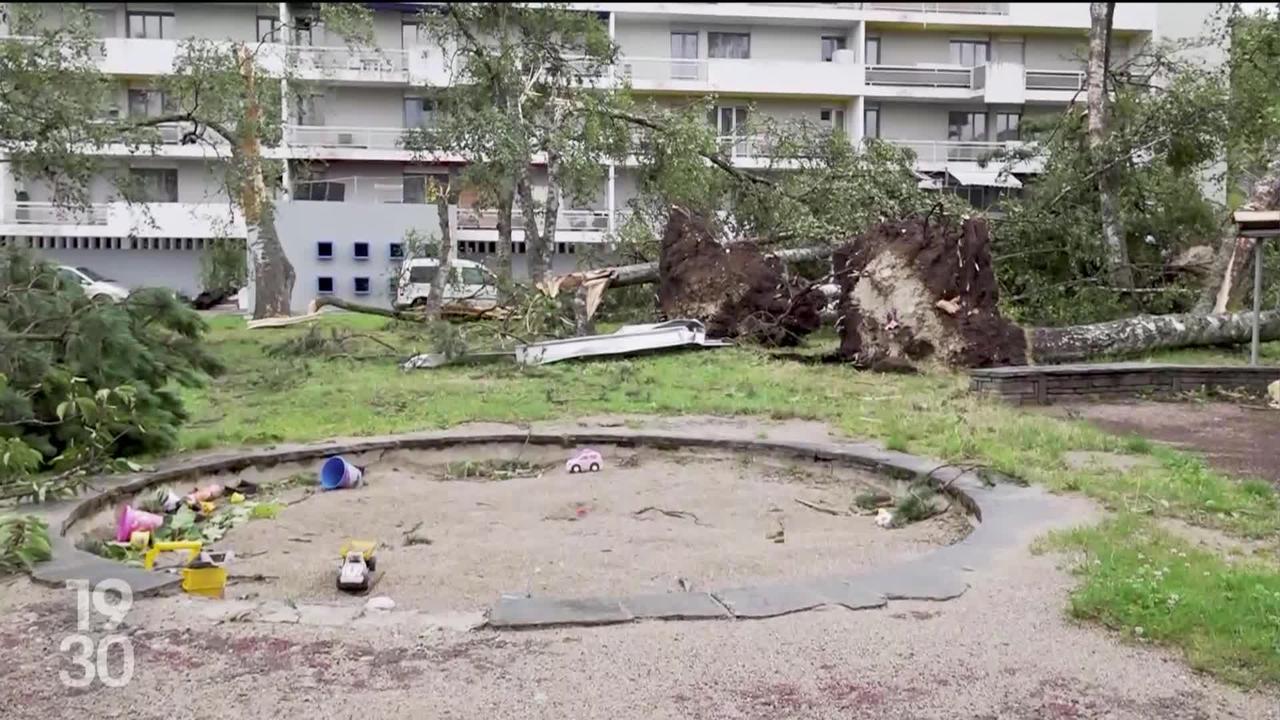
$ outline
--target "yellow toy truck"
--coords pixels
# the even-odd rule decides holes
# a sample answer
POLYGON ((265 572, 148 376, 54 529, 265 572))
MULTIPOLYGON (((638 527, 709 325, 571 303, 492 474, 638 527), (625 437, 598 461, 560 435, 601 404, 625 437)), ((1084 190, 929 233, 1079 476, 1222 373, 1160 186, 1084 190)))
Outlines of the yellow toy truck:
POLYGON ((349 592, 366 592, 370 587, 372 574, 376 568, 376 560, 375 553, 377 545, 376 541, 368 541, 352 540, 343 544, 340 553, 342 560, 337 578, 337 588, 342 591, 349 592))

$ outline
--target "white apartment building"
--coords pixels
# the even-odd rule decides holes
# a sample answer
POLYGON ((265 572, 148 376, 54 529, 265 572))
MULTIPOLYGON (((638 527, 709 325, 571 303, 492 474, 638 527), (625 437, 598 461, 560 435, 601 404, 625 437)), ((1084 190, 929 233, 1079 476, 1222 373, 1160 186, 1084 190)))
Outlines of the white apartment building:
MULTIPOLYGON (((1004 175, 978 161, 1002 146, 1021 141, 1020 127, 1028 116, 1060 112, 1074 100, 1082 101, 1088 3, 797 3, 574 3, 575 7, 600 14, 621 49, 613 77, 628 80, 636 93, 669 104, 715 94, 714 120, 737 164, 756 168, 765 162, 769 146, 746 132, 751 112, 780 119, 805 118, 843 130, 851 143, 877 137, 915 150, 922 183, 970 191, 977 201, 990 192, 1015 189, 1039 170, 1029 162, 1004 175)), ((433 121, 435 109, 427 89, 449 83, 439 49, 426 46, 415 25, 418 3, 373 3, 375 48, 354 50, 316 25, 278 39, 295 47, 309 95, 290 104, 283 145, 271 154, 290 160, 293 204, 341 203, 355 214, 390 213, 411 227, 423 198, 423 178, 464 160, 441 156, 419 163, 400 145, 405 129, 433 121)), ((148 187, 148 203, 130 206, 117 200, 107 179, 93 187, 93 208, 75 213, 58 208, 48 188, 0 173, 0 242, 30 247, 133 285, 162 283, 196 293, 198 254, 209 243, 243 234, 218 179, 217 154, 204 147, 177 144, 177 132, 169 129, 165 145, 147 156, 131 154, 123 147, 99 150, 148 187)), ((292 3, 86 3, 98 22, 101 69, 119 80, 118 113, 146 116, 164 112, 165 99, 152 90, 157 76, 171 72, 180 41, 187 37, 253 42, 283 24, 292 26, 309 15, 308 5, 292 3)), ((378 235, 359 240, 321 237, 285 238, 290 254, 307 254, 307 273, 298 280, 303 297, 322 291, 385 300, 383 283, 369 281, 395 264, 402 233, 382 222, 378 235)), ((556 241, 556 268, 566 271, 616 227, 636 188, 634 169, 619 165, 591 204, 563 209, 556 241)), ((1121 60, 1152 37, 1194 35, 1200 31, 1214 4, 1118 3, 1115 14, 1113 56, 1121 60)), ((483 260, 496 252, 495 218, 464 195, 454 231, 463 257, 483 260)), ((435 214, 417 225, 430 232, 435 214)), ((524 244, 516 231, 516 258, 524 244)))

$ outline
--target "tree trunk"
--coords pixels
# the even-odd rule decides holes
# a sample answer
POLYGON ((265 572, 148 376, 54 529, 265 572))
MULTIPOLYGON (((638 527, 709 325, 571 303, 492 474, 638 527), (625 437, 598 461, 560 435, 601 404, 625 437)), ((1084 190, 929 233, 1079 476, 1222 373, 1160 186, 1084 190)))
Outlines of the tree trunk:
POLYGON ((528 169, 524 168, 517 181, 517 191, 519 196, 525 232, 525 242, 528 267, 531 283, 536 284, 545 280, 548 267, 547 239, 542 236, 537 217, 537 204, 534 198, 533 191, 528 169))
POLYGON ((546 199, 543 209, 543 226, 541 240, 540 255, 537 260, 543 268, 544 276, 551 271, 553 252, 555 246, 560 200, 558 178, 560 170, 560 155, 554 151, 547 151, 547 170, 546 199))
POLYGON ((291 297, 295 279, 295 272, 284 251, 276 232, 274 199, 268 195, 262 162, 260 140, 262 109, 256 101, 254 56, 242 45, 239 49, 240 72, 245 83, 246 114, 237 127, 238 135, 235 152, 241 161, 238 165, 244 174, 240 182, 240 204, 245 220, 247 245, 253 261, 254 295, 254 319, 291 315, 291 297))
POLYGON ((498 245, 496 274, 502 282, 509 285, 512 281, 512 245, 514 200, 515 190, 514 186, 504 182, 499 190, 497 200, 497 225, 498 245))
POLYGON ((428 319, 434 320, 439 318, 444 304, 445 287, 449 281, 456 253, 456 246, 449 227, 449 206, 455 202, 458 194, 454 189, 455 182, 452 178, 444 188, 433 183, 435 202, 440 230, 440 237, 437 250, 437 269, 430 286, 426 303, 426 315, 428 319))
MULTIPOLYGON (((612 267, 613 276, 609 284, 610 288, 623 287, 657 282, 659 278, 659 262, 652 262, 612 267)), ((788 249, 764 253, 768 256, 776 257, 785 262, 799 262, 830 257, 833 248, 827 247, 808 248, 788 249)))
MULTIPOLYGON (((1192 313, 1172 315, 1142 316, 1102 323, 1058 328, 1027 328, 1028 359, 1037 364, 1047 364, 1084 361, 1107 355, 1121 356, 1141 354, 1157 350, 1201 346, 1238 344, 1251 341, 1253 313, 1249 312, 1206 315, 1192 313)), ((1280 310, 1260 313, 1260 336, 1262 341, 1280 340, 1280 310)))
MULTIPOLYGON (((1255 239, 1235 236, 1235 227, 1232 223, 1220 243, 1216 256, 1213 270, 1196 307, 1197 311, 1221 313, 1239 308, 1251 286, 1255 239)), ((1280 156, 1273 158, 1264 174, 1253 186, 1250 197, 1241 209, 1252 210, 1272 210, 1280 208, 1280 156)))
POLYGON ((1102 234, 1107 248, 1112 286, 1127 289, 1133 287, 1132 271, 1129 263, 1127 247, 1120 223, 1116 200, 1116 172, 1106 167, 1112 160, 1104 155, 1104 148, 1107 137, 1108 107, 1106 80, 1110 57, 1110 42, 1115 3, 1095 2, 1090 4, 1091 26, 1089 40, 1087 97, 1088 123, 1088 145, 1098 171, 1096 180, 1099 193, 1102 234))

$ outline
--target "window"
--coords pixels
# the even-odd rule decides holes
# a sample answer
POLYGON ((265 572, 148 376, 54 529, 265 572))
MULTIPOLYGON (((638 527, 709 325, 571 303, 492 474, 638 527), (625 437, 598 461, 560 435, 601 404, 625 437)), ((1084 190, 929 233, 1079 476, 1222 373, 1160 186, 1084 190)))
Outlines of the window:
POLYGON ((402 202, 406 204, 425 204, 433 197, 427 190, 433 184, 439 187, 447 187, 450 177, 446 174, 407 174, 403 176, 402 189, 402 202))
POLYGON ((306 46, 312 46, 314 43, 314 38, 313 27, 315 23, 314 18, 306 17, 300 17, 295 19, 295 24, 293 33, 294 37, 294 44, 306 46))
POLYGON ((333 253, 334 247, 332 242, 321 241, 316 243, 317 253, 317 258, 323 260, 328 260, 333 258, 333 253))
POLYGON ((950 41, 950 63, 969 67, 973 67, 986 64, 989 56, 989 43, 985 41, 969 41, 950 41))
POLYGON ((690 62, 672 62, 672 79, 696 79, 698 75, 698 67, 699 49, 698 45, 699 35, 695 32, 671 32, 671 59, 676 60, 686 60, 690 62))
POLYGON ((708 32, 708 54, 710 58, 741 59, 750 59, 750 33, 742 33, 708 32))
POLYGON ((878 106, 869 106, 864 107, 864 137, 869 138, 876 139, 880 138, 880 110, 878 106))
POLYGON ((257 16, 256 40, 263 42, 278 42, 282 39, 279 36, 280 23, 278 18, 273 16, 257 16))
POLYGON ((178 198, 178 169, 142 168, 130 168, 131 181, 138 191, 142 202, 177 202, 178 198))
POLYGON ((556 253, 563 255, 571 255, 576 254, 576 244, 567 242, 556 242, 556 253))
POLYGON ((438 124, 437 104, 434 99, 418 97, 405 97, 404 102, 404 128, 432 128, 438 124))
POLYGON ((298 96, 295 108, 295 116, 297 124, 301 125, 316 126, 324 125, 326 97, 324 94, 307 94, 298 96))
POLYGON ((421 23, 416 21, 402 20, 402 49, 408 50, 417 48, 426 44, 426 32, 421 23))
POLYGON ((987 140, 987 115, 981 111, 970 112, 965 110, 960 112, 950 112, 948 116, 948 140, 964 142, 982 142, 987 140))
POLYGON ((731 150, 738 153, 746 153, 748 149, 747 130, 747 107, 721 106, 712 109, 710 120, 722 145, 727 151, 731 150))
POLYGON ((334 282, 332 277, 325 276, 317 277, 317 292, 320 294, 332 294, 334 291, 334 282))
POLYGON ((403 259, 404 255, 404 247, 402 243, 390 243, 389 248, 389 258, 394 259, 403 259))
POLYGON ((995 120, 996 141, 1005 142, 1018 141, 1020 138, 1020 125, 1021 113, 1002 113, 996 113, 995 120))
POLYGON ((304 201, 324 201, 341 202, 345 200, 345 185, 339 182, 323 181, 299 181, 295 186, 293 199, 304 201))
POLYGON ((357 260, 367 260, 369 257, 369 242, 355 242, 353 245, 353 257, 357 260))
POLYGON ((174 16, 172 13, 152 12, 131 12, 127 12, 127 29, 129 38, 147 39, 175 38, 174 16))
POLYGON ((829 62, 833 61, 834 51, 846 49, 846 38, 842 36, 821 36, 821 59, 825 62, 829 62))
POLYGON ((834 131, 844 132, 846 128, 845 121, 845 113, 843 109, 829 108, 825 108, 820 110, 819 114, 821 123, 828 126, 834 131))
POLYGON ((366 295, 370 294, 370 279, 367 277, 354 277, 354 294, 359 295, 366 295))
POLYGON ((165 92, 148 89, 132 89, 128 89, 128 113, 130 118, 149 118, 158 117, 164 114, 171 114, 177 111, 176 105, 165 92))
POLYGON ((864 63, 870 65, 876 65, 881 63, 881 42, 879 37, 868 37, 865 39, 864 52, 864 63))
POLYGON ((410 268, 409 277, 409 283, 414 284, 428 284, 433 281, 437 271, 437 267, 431 266, 418 265, 410 268))

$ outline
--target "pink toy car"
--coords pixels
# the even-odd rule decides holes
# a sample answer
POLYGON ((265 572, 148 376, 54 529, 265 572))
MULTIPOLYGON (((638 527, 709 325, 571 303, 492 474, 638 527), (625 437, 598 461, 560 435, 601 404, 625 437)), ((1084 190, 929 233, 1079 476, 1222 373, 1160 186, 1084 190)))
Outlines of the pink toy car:
POLYGON ((602 465, 602 455, 597 451, 589 449, 580 450, 565 463, 566 470, 570 473, 578 473, 588 470, 592 472, 596 472, 600 470, 602 465))

